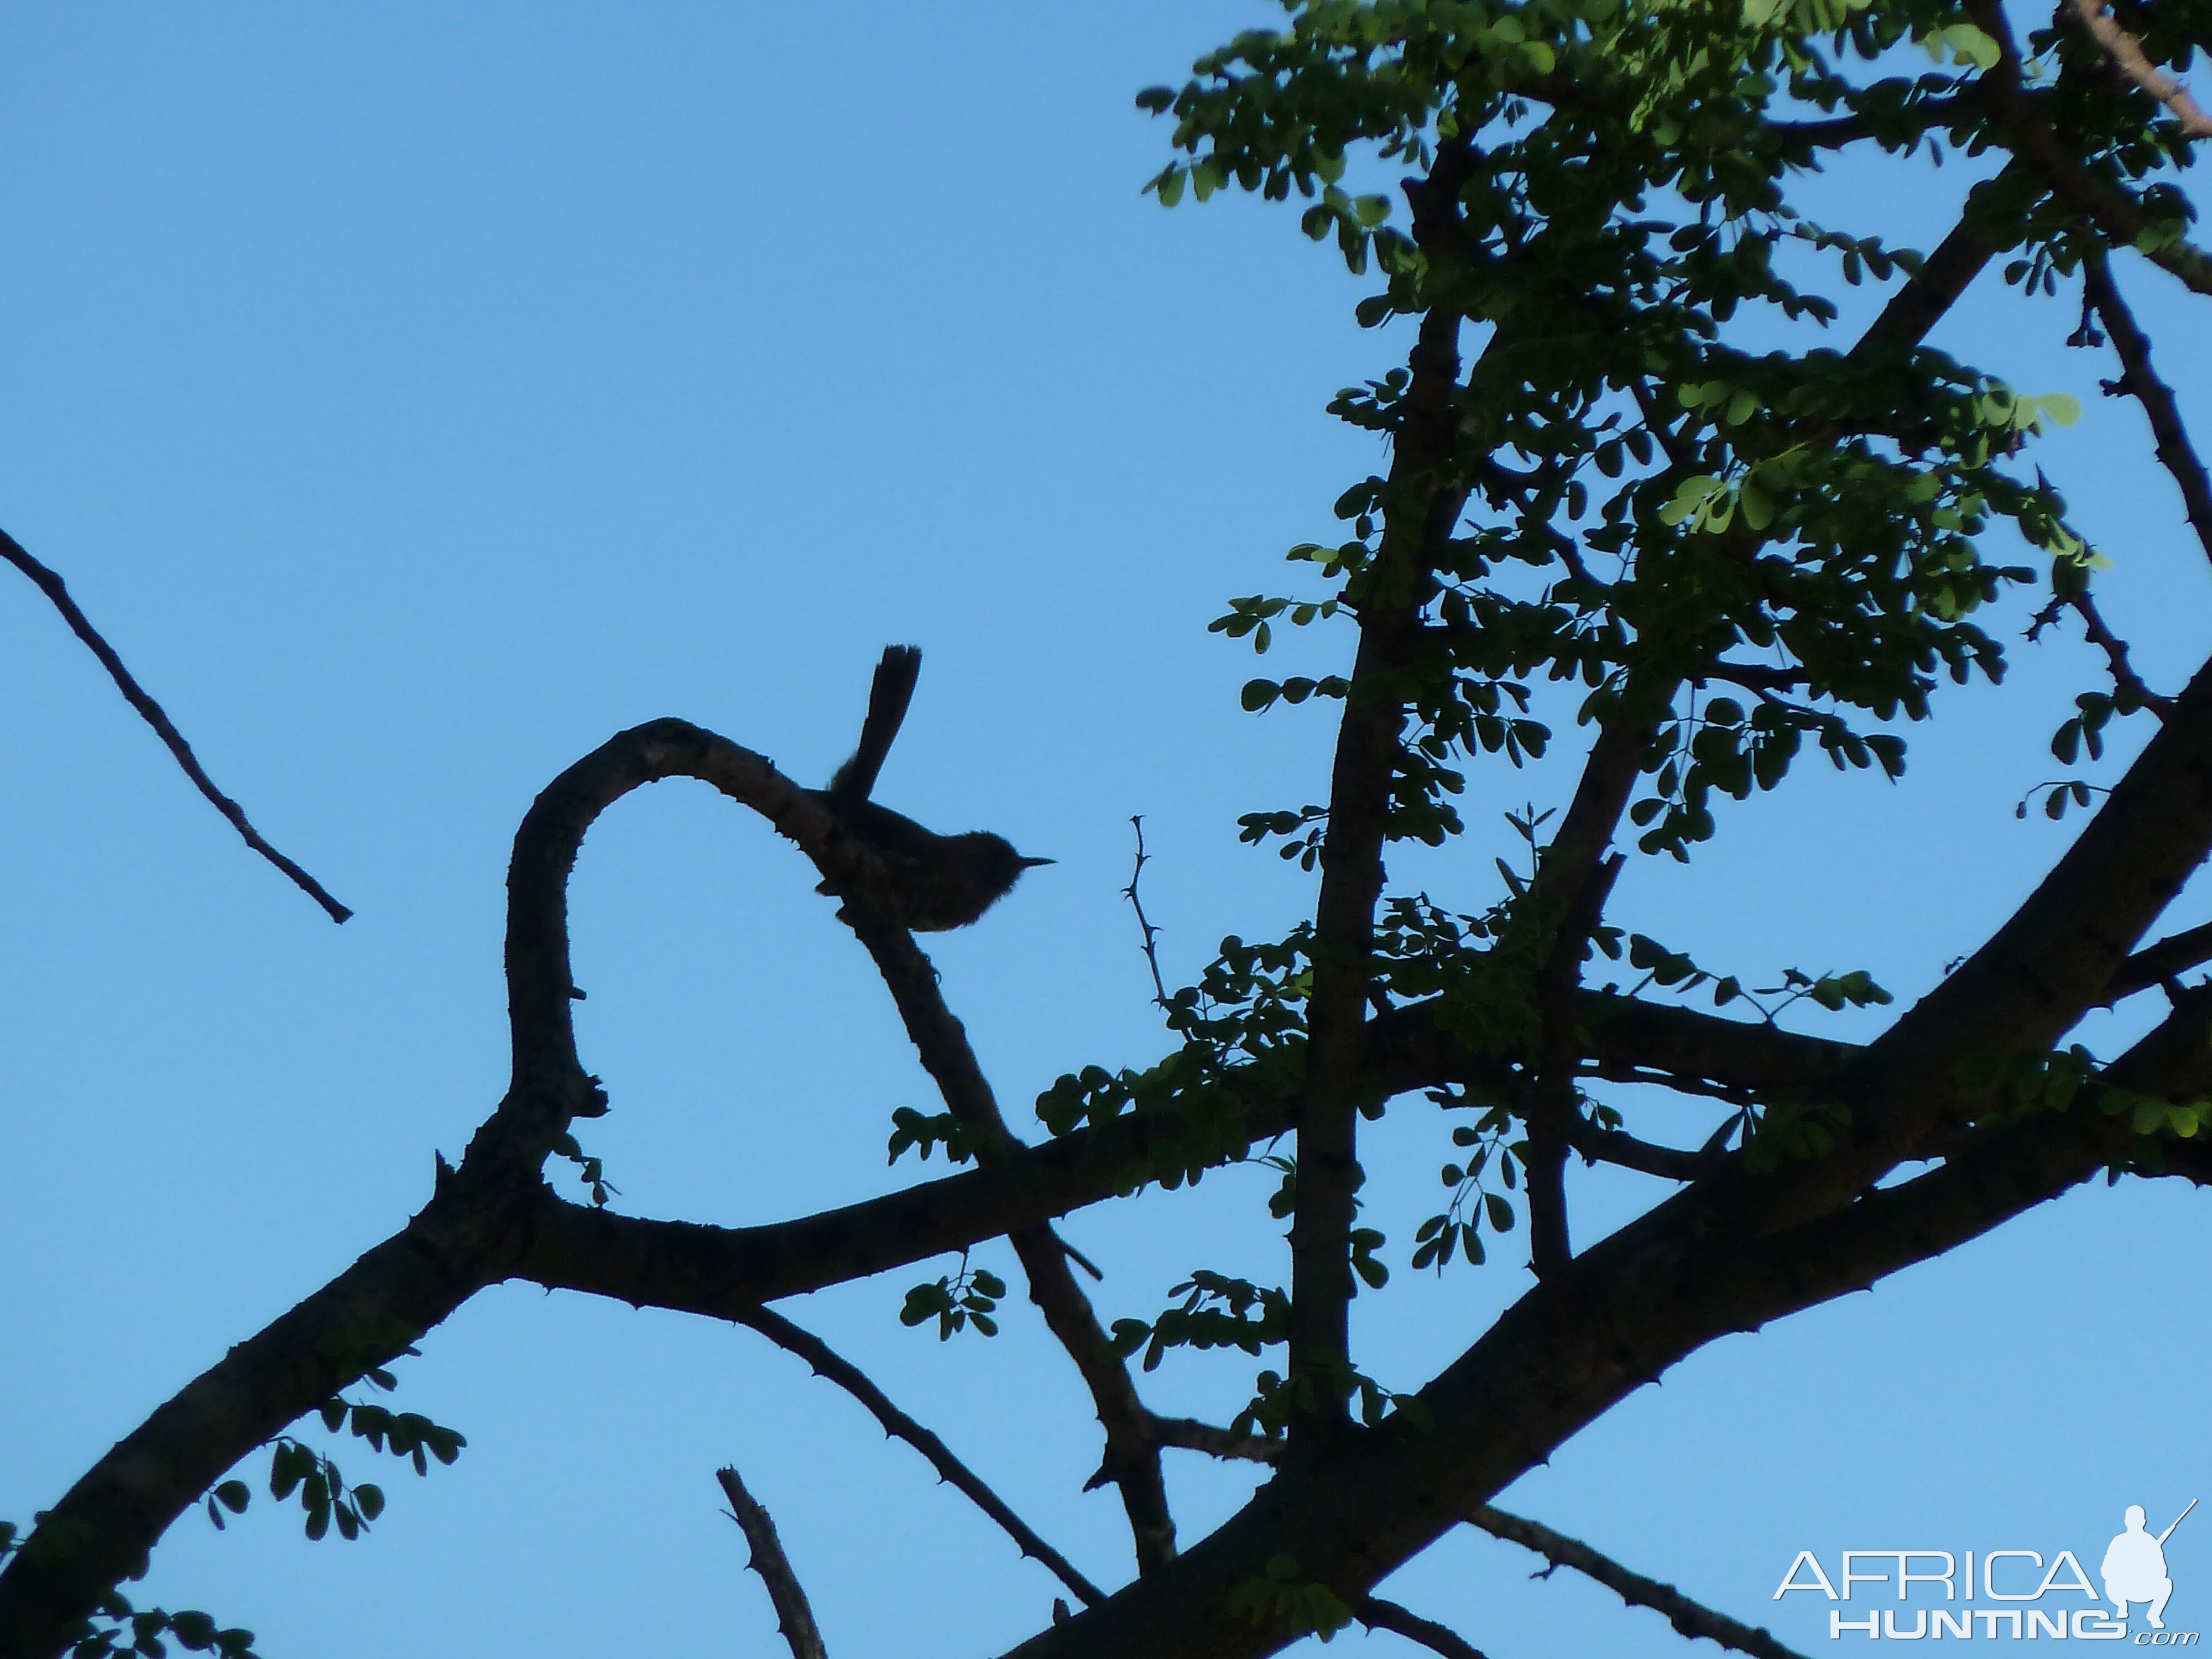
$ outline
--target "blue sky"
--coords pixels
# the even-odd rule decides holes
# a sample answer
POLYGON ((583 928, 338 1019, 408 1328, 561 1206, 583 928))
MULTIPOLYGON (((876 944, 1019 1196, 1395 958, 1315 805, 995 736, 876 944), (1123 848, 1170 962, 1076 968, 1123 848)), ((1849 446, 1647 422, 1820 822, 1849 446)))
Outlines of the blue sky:
MULTIPOLYGON (((1139 193, 1166 140, 1130 100, 1264 12, 1243 5, 803 9, 737 3, 135 7, 94 0, 0 14, 0 521, 53 565, 266 832, 360 913, 340 930, 234 842, 27 585, 0 591, 2 1169, 0 1516, 24 1521, 182 1382, 403 1222, 504 1084, 500 902, 507 838, 535 791, 614 729, 667 713, 708 724, 817 781, 849 747, 880 646, 914 639, 928 654, 884 797, 939 828, 990 827, 1056 859, 978 927, 931 945, 1012 1119, 1061 1070, 1141 1061, 1161 1045, 1127 908, 1130 814, 1146 815, 1146 896, 1174 975, 1298 914, 1308 878, 1235 841, 1237 813, 1317 798, 1330 732, 1314 713, 1239 714, 1249 658, 1204 629, 1228 598, 1279 586, 1283 548, 1330 534, 1329 502, 1381 456, 1322 407, 1394 349, 1350 321, 1358 288, 1279 210, 1231 199, 1167 214, 1139 193)), ((509 1286, 479 1297, 403 1367, 400 1401, 471 1436, 461 1462, 421 1480, 341 1450, 393 1504, 366 1541, 309 1546, 266 1498, 222 1536, 187 1516, 159 1553, 149 1595, 256 1628, 264 1655, 782 1650, 711 1476, 732 1459, 774 1512, 836 1653, 986 1654, 1041 1624, 1056 1587, 844 1398, 749 1333, 509 1286)), ((1592 1429, 1504 1500, 1805 1646, 1814 1612, 1766 1601, 1796 1549, 2071 1547, 2088 1559, 2135 1501, 2170 1519, 2207 1471, 2196 1392, 2209 1355, 2189 1271, 2212 1237, 2195 1194, 2137 1184, 2087 1191, 1867 1295, 1705 1352, 1592 1429)), ((586 1136, 634 1212, 738 1224, 879 1191, 890 1109, 931 1104, 883 993, 790 849, 701 787, 666 784, 624 803, 592 834, 574 888, 582 1042, 616 1106, 586 1136)), ((2053 767, 2044 744, 2096 664, 2063 643, 2022 660, 2005 695, 1954 695, 1899 786, 1815 774, 1741 811, 1689 869, 1636 867, 1620 890, 1633 924, 1747 974, 1860 966, 1909 997, 2007 911, 2071 832, 2011 810, 2053 767)), ((906 1285, 938 1269, 843 1288, 785 1309, 859 1359, 1095 1577, 1125 1571, 1118 1504, 1078 1492, 1097 1448, 1073 1371, 1018 1304, 1002 1338, 939 1343, 895 1322, 906 1285)), ((2039 452, 2115 564, 2106 609, 2169 689, 2202 657, 2209 579, 2130 408, 2095 396, 2106 362, 2057 349, 2068 304, 1996 295, 1939 342, 2036 392, 2073 391, 2089 414, 2039 452)), ((1393 1589, 1493 1654, 1677 1652, 1665 1626, 1489 1539, 1456 1535, 1393 1589)), ((1399 1275, 1359 1316, 1389 1381, 1414 1386, 1526 1282, 1511 1261, 1437 1280, 1403 1267, 1445 1135, 1414 1101, 1373 1137, 1371 1199, 1399 1275)), ((1070 1221, 1109 1273, 1102 1313, 1147 1316, 1190 1266, 1283 1274, 1257 1171, 1070 1221)), ((1833 212, 1929 245, 1966 173, 1830 179, 1833 212)), ((1498 811, 1570 787, 1553 773, 1477 777, 1480 843, 1410 872, 1474 903, 1498 811)), ((2175 1534, 2176 1626, 2212 1622, 2212 1519, 2175 1534)), ((1241 1379, 1171 1362, 1152 1382, 1161 1408, 1233 1412, 1241 1379)), ((1194 1538, 1250 1484, 1177 1462, 1178 1519, 1194 1538)), ((2203 427, 2203 345, 2169 325, 2160 361, 2203 427)), ((1653 1195, 1625 1177, 1583 1182, 1584 1236, 1653 1195)), ((2180 315, 2162 276, 2123 270, 2146 321, 2180 315)), ((1340 635, 1297 643, 1288 660, 1340 666, 1340 635)))

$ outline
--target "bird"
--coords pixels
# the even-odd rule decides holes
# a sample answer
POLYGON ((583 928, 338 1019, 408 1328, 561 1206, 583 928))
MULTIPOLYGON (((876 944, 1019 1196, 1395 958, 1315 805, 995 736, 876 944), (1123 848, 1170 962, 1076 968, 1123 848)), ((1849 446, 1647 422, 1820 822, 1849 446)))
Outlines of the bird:
POLYGON ((866 714, 857 747, 819 794, 849 834, 875 854, 883 872, 858 892, 848 892, 825 880, 818 890, 859 901, 884 918, 915 932, 943 932, 972 924, 1010 890, 1025 870, 1053 863, 1050 859, 1022 855, 1004 837, 985 830, 942 836, 871 799, 881 769, 902 723, 917 684, 921 653, 916 646, 887 646, 874 673, 866 714))

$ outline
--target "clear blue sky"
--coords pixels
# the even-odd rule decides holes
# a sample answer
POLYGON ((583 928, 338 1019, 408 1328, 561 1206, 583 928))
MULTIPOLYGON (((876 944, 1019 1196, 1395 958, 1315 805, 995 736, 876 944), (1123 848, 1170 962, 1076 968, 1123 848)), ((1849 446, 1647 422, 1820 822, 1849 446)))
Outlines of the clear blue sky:
MULTIPOLYGON (((1308 879, 1235 842, 1237 813, 1319 798, 1328 729, 1313 713, 1239 714, 1249 658, 1204 630, 1228 597, 1280 586, 1280 550, 1330 532, 1329 502, 1380 457, 1322 406, 1395 349, 1351 325, 1357 287, 1278 210, 1236 200, 1167 214, 1139 193, 1166 139, 1130 99, 1264 13, 1239 4, 803 8, 738 3, 143 7, 88 0, 0 15, 0 523, 55 566, 264 830, 360 913, 340 930, 236 844, 27 585, 0 582, 0 1516, 24 1521, 192 1374, 402 1223, 505 1081, 500 915, 507 837, 536 789, 617 727, 672 713, 716 727, 814 781, 848 746, 883 643, 927 647, 920 698, 882 793, 939 827, 989 826, 1057 859, 979 927, 932 945, 1012 1118, 1062 1069, 1140 1061, 1160 1046, 1127 907, 1130 814, 1147 815, 1146 900, 1182 978, 1231 930, 1259 938, 1297 914, 1308 879)), ((837 1655, 993 1653, 1043 1621, 1056 1587, 842 1396, 747 1332, 511 1287, 479 1297, 404 1365, 400 1401, 470 1435, 460 1464, 419 1480, 350 1442, 339 1462, 393 1499, 368 1540, 309 1546, 265 1497, 223 1536, 188 1515, 160 1552, 149 1595, 252 1626, 277 1656, 783 1650, 710 1474, 733 1459, 775 1513, 837 1655)), ((1798 1547, 2101 1548, 2127 1502, 2170 1518, 2208 1472, 2198 1391, 2211 1354, 2191 1271, 2212 1240, 2205 1200, 2139 1183, 2084 1192, 1873 1293, 1705 1352, 1587 1433, 1505 1500, 1802 1645, 1826 1638, 1813 1610, 1766 1601, 1798 1547)), ((790 849, 703 789, 667 784, 624 803, 591 836, 574 890, 582 1042, 616 1108, 586 1134, 633 1212, 740 1224, 879 1191, 890 1109, 932 1104, 881 990, 790 849)), ((1909 997, 2006 912, 2070 830, 2012 816, 2092 658, 2063 644, 2021 665, 2014 696, 1954 696, 1899 787, 1825 776, 1739 812, 1688 871, 1638 869, 1621 894, 1634 924, 1746 973, 1862 967, 1909 997)), ((1019 1304, 995 1343, 903 1330, 894 1317, 911 1271, 787 1308, 854 1355, 1096 1577, 1123 1573, 1127 1536, 1111 1494, 1081 1496, 1097 1435, 1072 1370, 1019 1304)), ((2003 296, 1942 342, 2036 392, 2074 391, 2090 413, 2042 453, 2117 566, 2108 609, 2169 688, 2202 655, 2211 582, 2129 408, 2096 398, 2102 359, 2048 349, 2072 319, 2003 296)), ((1393 1589, 1494 1655, 1677 1653, 1662 1622, 1472 1534, 1447 1539, 1393 1589)), ((1387 1381, 1414 1387, 1526 1282, 1510 1261, 1435 1281, 1403 1267, 1445 1135, 1417 1100, 1373 1136, 1373 1200, 1399 1279, 1362 1313, 1387 1381)), ((1190 1266, 1285 1273, 1252 1171, 1071 1221, 1108 1273, 1102 1313, 1147 1316, 1190 1266)), ((1929 244, 1966 173, 1838 178, 1835 205, 1929 244)), ((2212 1510, 2174 1537, 2175 1626, 2212 1624, 2212 1510)), ((1243 1377, 1172 1364, 1152 1382, 1159 1407, 1227 1415, 1243 1377)), ((1195 1538, 1250 1482, 1176 1463, 1179 1520, 1195 1538)), ((1480 775, 1474 817, 1560 797, 1568 776, 1480 775)), ((2160 359, 2204 428, 2205 347, 2171 329, 2160 359)), ((1650 1196, 1627 1180, 1585 1182, 1583 1233, 1650 1196)), ((1484 847, 1420 877, 1479 902, 1484 847)), ((2177 314, 2161 277, 2126 271, 2147 320, 2177 314)), ((1296 647, 1332 667, 1342 635, 1296 647)))

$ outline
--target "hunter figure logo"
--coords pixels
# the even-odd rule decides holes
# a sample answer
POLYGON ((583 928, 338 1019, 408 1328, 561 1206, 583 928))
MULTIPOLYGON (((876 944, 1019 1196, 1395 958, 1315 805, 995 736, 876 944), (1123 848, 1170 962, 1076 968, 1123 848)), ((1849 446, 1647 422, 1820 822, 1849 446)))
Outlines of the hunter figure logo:
POLYGON ((2197 1500, 2193 1500, 2165 1531, 2154 1537, 2146 1532, 2147 1513, 2141 1505, 2130 1505, 2124 1516, 2126 1529, 2112 1540, 2102 1562, 2101 1573, 2107 1597, 2112 1601, 2118 1620, 2128 1620, 2130 1602, 2149 1602, 2147 1619, 2153 1630, 2165 1629, 2162 1615, 2172 1589, 2163 1554, 2163 1545, 2197 1500))
POLYGON ((1780 1601, 1791 1591, 1810 1591, 1832 1603, 1848 1604, 1861 1597, 1922 1605, 1867 1609, 1856 1617, 1835 1606, 1827 1612, 1831 1641, 1855 1633, 1873 1639, 2065 1639, 2128 1642, 2146 1647, 2197 1646, 2200 1632, 2167 1630, 2164 1616, 2174 1588, 2164 1547, 2197 1503, 2194 1498, 2161 1532, 2151 1533, 2144 1506, 2129 1505, 2100 1561, 2101 1599, 2074 1550, 1996 1549, 1978 1551, 1856 1549, 1841 1552, 1838 1573, 1832 1579, 1814 1551, 1800 1550, 1772 1597, 1780 1601), (2138 1609, 2145 1628, 2130 1628, 2130 1609, 2138 1609), (1894 1596, 1868 1586, 1894 1585, 1894 1596), (2069 1596, 2079 1596, 2087 1605, 2067 1605, 2069 1596))

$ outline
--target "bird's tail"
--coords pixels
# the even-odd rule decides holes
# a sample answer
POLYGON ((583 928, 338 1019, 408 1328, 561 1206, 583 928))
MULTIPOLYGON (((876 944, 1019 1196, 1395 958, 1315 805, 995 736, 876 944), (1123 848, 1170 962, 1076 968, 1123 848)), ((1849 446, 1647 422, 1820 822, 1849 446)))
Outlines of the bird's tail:
POLYGON ((848 804, 866 800, 872 795, 879 773, 906 715, 917 682, 921 654, 918 646, 886 646, 874 675, 866 716, 855 752, 835 774, 827 792, 834 798, 848 804))

